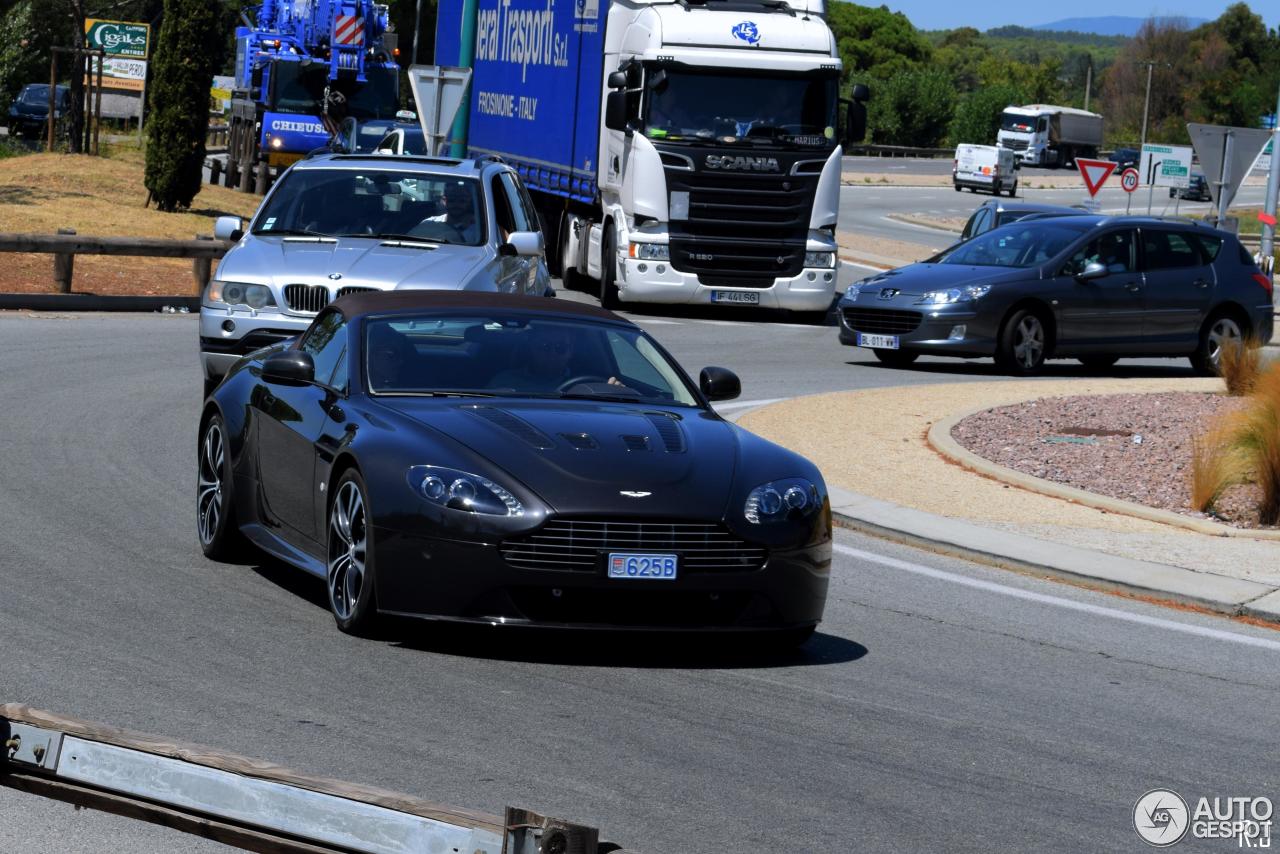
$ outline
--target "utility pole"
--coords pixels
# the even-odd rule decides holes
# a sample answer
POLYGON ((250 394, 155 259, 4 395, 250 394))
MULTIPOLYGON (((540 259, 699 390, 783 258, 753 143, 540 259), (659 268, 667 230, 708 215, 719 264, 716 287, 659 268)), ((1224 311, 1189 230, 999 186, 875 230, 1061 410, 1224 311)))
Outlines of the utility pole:
POLYGON ((1147 132, 1149 107, 1153 68, 1156 63, 1153 61, 1145 61, 1148 71, 1146 85, 1146 96, 1145 94, 1140 148, 1145 145, 1147 132))
POLYGON ((1264 211, 1267 217, 1263 222, 1261 236, 1259 261, 1265 274, 1269 276, 1273 276, 1274 254, 1275 218, 1277 213, 1277 197, 1280 192, 1280 94, 1278 94, 1276 122, 1272 134, 1270 164, 1270 169, 1264 201, 1264 211))
POLYGON ((1084 98, 1084 104, 1083 109, 1088 112, 1089 106, 1091 90, 1092 64, 1092 58, 1089 54, 1086 76, 1086 82, 1084 98))

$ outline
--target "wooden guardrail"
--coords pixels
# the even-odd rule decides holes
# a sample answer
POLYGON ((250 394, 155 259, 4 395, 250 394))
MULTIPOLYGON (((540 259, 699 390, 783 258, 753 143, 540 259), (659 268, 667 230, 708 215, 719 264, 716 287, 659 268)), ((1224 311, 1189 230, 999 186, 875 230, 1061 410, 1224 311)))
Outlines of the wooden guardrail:
POLYGON ((57 234, 13 233, 0 233, 0 252, 40 253, 53 255, 53 276, 61 293, 70 293, 74 270, 75 255, 99 255, 183 258, 192 260, 194 280, 197 294, 201 294, 210 279, 213 261, 223 256, 232 244, 197 235, 193 240, 129 237, 80 236, 71 229, 60 229, 57 234))

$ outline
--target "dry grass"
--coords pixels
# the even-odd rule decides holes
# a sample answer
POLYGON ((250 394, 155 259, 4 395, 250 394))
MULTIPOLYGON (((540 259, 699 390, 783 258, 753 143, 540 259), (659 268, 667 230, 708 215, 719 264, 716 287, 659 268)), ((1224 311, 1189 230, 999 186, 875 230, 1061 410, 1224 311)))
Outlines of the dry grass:
POLYGON ((1229 487, 1245 481, 1248 476, 1249 463, 1236 447, 1234 440, 1238 432, 1237 415, 1232 415, 1204 434, 1192 439, 1192 456, 1190 478, 1191 505, 1194 510, 1204 513, 1211 512, 1216 502, 1229 487))
POLYGON ((1259 514, 1262 524, 1273 525, 1280 521, 1280 365, 1274 365, 1259 375, 1249 399, 1249 405, 1243 412, 1236 428, 1234 445, 1248 459, 1254 481, 1260 489, 1259 514))
POLYGON ((1261 343, 1251 337, 1242 341, 1234 341, 1224 342, 1220 351, 1218 372, 1226 385, 1228 393, 1233 396, 1244 396, 1253 392, 1260 374, 1262 359, 1261 343))

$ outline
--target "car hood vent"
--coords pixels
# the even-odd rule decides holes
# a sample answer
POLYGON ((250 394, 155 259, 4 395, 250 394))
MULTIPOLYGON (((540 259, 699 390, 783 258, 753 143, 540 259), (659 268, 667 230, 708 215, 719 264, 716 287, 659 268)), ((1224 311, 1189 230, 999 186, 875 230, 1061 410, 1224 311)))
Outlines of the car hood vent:
POLYGON ((587 449, 594 450, 599 448, 598 442, 590 435, 586 433, 561 433, 560 435, 575 448, 580 449, 587 449))
POLYGON ((488 406, 467 407, 467 411, 515 435, 533 447, 542 450, 550 449, 555 446, 551 438, 527 422, 507 411, 496 407, 488 406))
POLYGON ((628 451, 650 451, 649 440, 647 436, 635 435, 622 435, 621 438, 628 451))
POLYGON ((664 414, 649 413, 647 418, 657 431, 668 453, 683 453, 687 450, 684 433, 678 421, 664 414))

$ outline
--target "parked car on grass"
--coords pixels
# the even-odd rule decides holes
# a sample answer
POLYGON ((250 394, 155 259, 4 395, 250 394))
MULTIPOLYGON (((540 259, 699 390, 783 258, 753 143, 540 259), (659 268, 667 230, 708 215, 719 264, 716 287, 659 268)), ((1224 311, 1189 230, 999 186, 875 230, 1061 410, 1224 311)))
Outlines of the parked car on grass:
POLYGON ((1197 201, 1211 201, 1212 198, 1206 176, 1201 172, 1193 172, 1190 177, 1188 188, 1169 188, 1169 197, 1197 201))
POLYGON ((998 146, 962 144, 957 147, 953 164, 953 185, 956 191, 967 188, 971 191, 983 190, 997 196, 1004 191, 1011 197, 1016 196, 1018 163, 1015 153, 1010 149, 998 146))
POLYGON ((696 385, 649 334, 615 314, 582 303, 493 294, 403 291, 349 295, 324 308, 297 342, 272 346, 237 364, 205 404, 198 430, 197 533, 204 553, 219 560, 232 557, 249 544, 325 581, 329 608, 342 631, 365 632, 380 613, 493 626, 545 625, 605 629, 663 629, 752 632, 791 646, 807 639, 822 616, 828 585, 832 543, 830 505, 822 476, 811 462, 723 420, 709 404, 739 395, 739 378, 723 368, 704 368, 696 385))
POLYGON ((222 216, 215 225, 216 237, 238 241, 222 260, 201 301, 200 346, 206 393, 240 356, 301 333, 329 302, 349 292, 419 288, 554 295, 546 266, 539 220, 516 171, 493 159, 460 160, 398 156, 321 154, 298 162, 276 181, 246 231, 238 218, 222 216))
POLYGON ((1078 215, 1085 212, 1080 209, 1066 206, 997 200, 990 200, 979 206, 966 222, 961 234, 961 240, 966 240, 998 227, 1033 216, 1040 217, 1078 215))
MULTIPOLYGON (((35 83, 24 86, 18 95, 10 105, 8 113, 8 129, 11 134, 22 137, 37 137, 47 132, 49 109, 49 83, 35 83)), ((70 88, 59 84, 55 89, 54 102, 54 118, 56 123, 71 109, 70 88)))
POLYGON ((924 262, 889 271, 851 285, 838 304, 841 343, 871 348, 879 360, 889 365, 905 366, 923 354, 966 357, 993 356, 1002 368, 1018 376, 1038 373, 1048 358, 1077 358, 1088 367, 1104 368, 1127 356, 1187 356, 1199 373, 1214 373, 1223 343, 1250 338, 1266 342, 1272 335, 1272 284, 1233 235, 1185 220, 1081 215, 1018 221, 982 234, 924 262))

